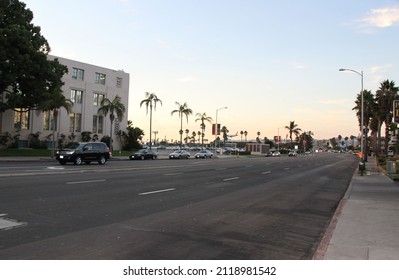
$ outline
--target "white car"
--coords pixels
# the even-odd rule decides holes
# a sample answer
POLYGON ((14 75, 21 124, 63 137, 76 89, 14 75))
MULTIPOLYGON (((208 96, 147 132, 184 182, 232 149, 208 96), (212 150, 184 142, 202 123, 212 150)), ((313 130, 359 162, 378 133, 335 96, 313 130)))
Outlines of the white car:
POLYGON ((201 151, 195 154, 195 158, 211 158, 213 157, 213 153, 208 150, 201 150, 201 151))
POLYGON ((174 153, 169 154, 169 159, 184 159, 182 158, 186 159, 190 158, 190 153, 188 151, 184 150, 177 150, 173 152, 174 153))
POLYGON ((273 157, 278 157, 282 154, 280 152, 276 151, 273 153, 273 157))

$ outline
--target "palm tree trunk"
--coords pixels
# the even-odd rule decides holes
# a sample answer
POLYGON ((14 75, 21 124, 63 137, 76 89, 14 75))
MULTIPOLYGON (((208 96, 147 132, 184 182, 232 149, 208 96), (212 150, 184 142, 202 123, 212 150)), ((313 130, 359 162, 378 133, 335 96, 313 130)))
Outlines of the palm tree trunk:
POLYGON ((150 106, 150 151, 152 148, 152 106, 150 106))

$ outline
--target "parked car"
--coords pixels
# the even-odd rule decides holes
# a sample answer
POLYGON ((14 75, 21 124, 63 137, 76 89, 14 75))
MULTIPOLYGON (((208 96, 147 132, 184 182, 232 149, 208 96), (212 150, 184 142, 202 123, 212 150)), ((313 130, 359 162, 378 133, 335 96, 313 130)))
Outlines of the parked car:
POLYGON ((296 151, 290 151, 288 154, 289 157, 296 157, 297 155, 296 151))
POLYGON ((92 161, 96 161, 101 165, 105 164, 110 157, 110 151, 108 147, 105 143, 101 142, 75 142, 71 144, 71 145, 56 152, 56 158, 60 164, 64 165, 68 162, 72 162, 76 165, 80 165, 84 162, 89 165, 92 161))
POLYGON ((129 159, 132 160, 138 160, 153 159, 153 160, 157 158, 157 154, 151 149, 140 149, 135 153, 129 156, 129 159))
POLYGON ((273 152, 270 151, 266 153, 265 156, 266 157, 272 157, 273 156, 273 152))
POLYGON ((199 151, 199 152, 195 154, 195 158, 211 158, 213 157, 213 153, 211 151, 207 150, 203 150, 199 151))
POLYGON ((184 158, 186 159, 190 158, 190 153, 188 151, 184 150, 177 150, 173 152, 174 153, 169 154, 169 159, 180 159, 184 158))
POLYGON ((282 154, 278 151, 275 151, 273 154, 273 157, 278 157, 282 154))

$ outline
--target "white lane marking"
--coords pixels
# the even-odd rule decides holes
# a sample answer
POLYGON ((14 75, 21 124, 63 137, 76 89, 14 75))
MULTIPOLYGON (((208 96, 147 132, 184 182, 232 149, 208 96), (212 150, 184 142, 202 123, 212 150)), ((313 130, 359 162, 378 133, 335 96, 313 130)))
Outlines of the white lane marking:
POLYGON ((219 168, 217 169, 214 170, 216 171, 226 170, 228 168, 219 168))
POLYGON ((105 179, 99 179, 101 180, 96 180, 84 181, 68 182, 65 184, 81 184, 90 183, 103 182, 107 180, 105 179))
POLYGON ((180 175, 184 173, 181 172, 179 173, 168 173, 162 175, 167 176, 180 175))
POLYGON ((223 179, 223 181, 227 181, 236 180, 240 178, 238 177, 231 177, 233 178, 229 178, 223 179))
POLYGON ((291 170, 289 169, 291 168, 288 167, 284 168, 284 170, 291 170))
POLYGON ((176 189, 174 188, 171 188, 167 189, 159 190, 148 192, 139 193, 138 195, 146 195, 159 193, 173 191, 176 189))
POLYGON ((60 167, 50 166, 52 167, 48 167, 45 169, 56 170, 61 170, 66 169, 64 167, 60 167))
POLYGON ((264 171, 266 172, 262 172, 261 174, 271 174, 271 171, 264 171))

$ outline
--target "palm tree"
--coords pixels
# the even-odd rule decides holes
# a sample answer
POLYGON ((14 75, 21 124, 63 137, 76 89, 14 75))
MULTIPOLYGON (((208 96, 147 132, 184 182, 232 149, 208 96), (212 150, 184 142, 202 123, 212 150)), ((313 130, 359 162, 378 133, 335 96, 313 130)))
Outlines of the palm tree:
POLYGON ((192 133, 192 137, 191 137, 195 145, 196 140, 195 136, 196 138, 196 133, 194 130, 192 133))
POLYGON ((52 131, 53 129, 52 138, 52 146, 51 155, 52 159, 54 157, 55 149, 55 136, 56 126, 58 121, 59 109, 63 108, 69 113, 72 109, 73 104, 71 100, 67 99, 61 92, 62 91, 57 91, 56 93, 52 95, 50 99, 44 101, 40 106, 40 108, 44 111, 53 111, 53 118, 52 131))
MULTIPOLYGON (((363 119, 365 140, 365 145, 364 149, 365 153, 364 157, 365 161, 367 161, 368 141, 367 142, 368 137, 368 133, 371 120, 374 116, 376 111, 376 103, 375 98, 371 91, 367 90, 363 90, 363 119)), ((356 106, 351 110, 356 110, 359 122, 359 128, 361 125, 361 102, 362 94, 360 93, 359 93, 355 102, 356 106)))
POLYGON ((152 138, 151 140, 152 134, 152 112, 153 108, 156 109, 156 104, 159 102, 162 106, 162 101, 153 93, 145 92, 145 95, 146 99, 142 100, 140 104, 140 108, 144 103, 146 107, 146 111, 148 114, 148 108, 150 108, 150 148, 151 150, 152 142, 152 138))
POLYGON ((189 137, 188 138, 189 130, 190 129, 187 129, 185 130, 186 136, 185 140, 186 144, 187 144, 189 137))
POLYGON ((226 126, 223 126, 221 130, 223 134, 224 146, 225 148, 226 144, 227 139, 228 141, 228 136, 226 135, 230 132, 229 131, 226 126))
POLYGON ((261 134, 258 130, 257 135, 257 142, 260 143, 261 142, 260 137, 261 134))
POLYGON ((113 123, 115 119, 115 114, 119 121, 123 120, 123 116, 126 110, 124 105, 121 101, 121 97, 117 94, 114 99, 111 101, 110 99, 106 98, 105 98, 101 101, 100 106, 98 110, 98 114, 106 116, 109 112, 110 116, 110 120, 111 124, 110 129, 110 148, 111 152, 113 150, 112 143, 113 142, 112 135, 113 123))
POLYGON ((172 111, 171 114, 173 117, 173 114, 178 113, 179 116, 181 121, 181 125, 179 133, 180 133, 180 149, 182 145, 183 124, 183 115, 185 115, 188 123, 188 116, 192 114, 192 111, 188 106, 186 102, 183 104, 178 103, 180 102, 175 102, 175 103, 178 107, 178 109, 172 111))
POLYGON ((248 133, 249 132, 245 131, 244 130, 245 142, 247 142, 247 137, 248 133))
POLYGON ((376 91, 377 102, 380 108, 381 118, 385 119, 384 120, 385 126, 385 153, 388 151, 389 133, 390 126, 392 122, 393 101, 398 98, 398 87, 396 87, 394 81, 387 80, 380 83, 380 88, 376 91))
POLYGON ((301 131, 301 129, 297 127, 299 126, 296 123, 295 125, 295 121, 290 121, 290 122, 289 126, 285 126, 285 127, 289 132, 290 139, 291 143, 291 148, 292 146, 293 141, 292 139, 292 135, 294 134, 297 138, 301 131))
POLYGON ((206 115, 206 113, 200 114, 202 113, 198 113, 196 114, 197 118, 195 121, 201 121, 200 128, 201 126, 202 131, 201 135, 202 143, 202 147, 204 144, 204 135, 205 137, 204 131, 206 126, 205 125, 205 121, 209 122, 210 123, 212 122, 212 118, 206 115))
POLYGON ((240 131, 241 138, 241 142, 242 142, 242 138, 244 133, 243 131, 240 131))

